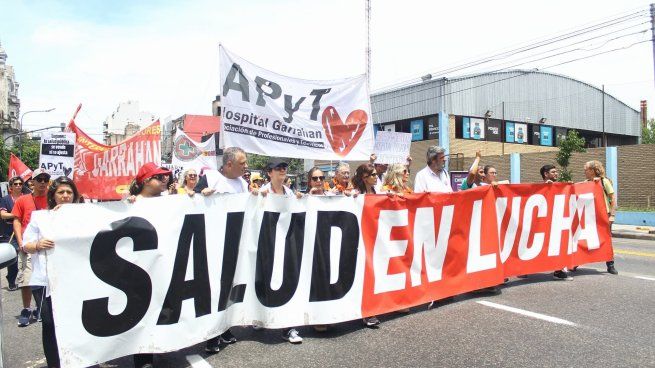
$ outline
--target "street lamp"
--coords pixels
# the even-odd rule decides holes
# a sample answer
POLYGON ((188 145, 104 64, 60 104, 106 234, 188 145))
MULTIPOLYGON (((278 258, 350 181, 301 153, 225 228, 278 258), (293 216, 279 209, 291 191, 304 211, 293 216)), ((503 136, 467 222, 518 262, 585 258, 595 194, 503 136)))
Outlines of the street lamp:
MULTIPOLYGON (((52 111, 56 109, 54 107, 49 109, 43 110, 31 110, 23 113, 21 116, 19 124, 20 124, 19 129, 22 133, 23 130, 22 128, 23 126, 23 119, 27 114, 36 112, 47 113, 51 112, 52 111)), ((22 142, 21 138, 22 134, 17 134, 20 147, 19 156, 22 160, 22 142)), ((7 141, 9 137, 4 140, 5 142, 7 141)), ((15 136, 17 135, 12 135, 15 136)))

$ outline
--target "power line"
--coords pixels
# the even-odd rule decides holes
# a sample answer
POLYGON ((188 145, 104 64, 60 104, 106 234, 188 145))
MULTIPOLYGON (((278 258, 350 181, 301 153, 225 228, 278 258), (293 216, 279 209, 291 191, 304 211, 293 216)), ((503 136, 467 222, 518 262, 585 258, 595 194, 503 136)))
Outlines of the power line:
MULTIPOLYGON (((494 61, 500 60, 525 52, 569 39, 615 26, 647 15, 647 11, 644 9, 629 14, 614 18, 563 34, 513 49, 496 53, 490 56, 468 62, 444 69, 432 72, 433 75, 440 75, 466 69, 494 61)), ((415 82, 416 78, 410 80, 384 86, 375 91, 379 93, 392 88, 400 88, 415 82)))
MULTIPOLYGON (((630 45, 601 52, 587 56, 570 60, 542 68, 537 68, 533 70, 523 71, 518 72, 519 74, 474 86, 469 87, 454 91, 423 99, 414 101, 389 108, 375 111, 375 113, 379 113, 418 103, 435 99, 440 97, 470 90, 497 83, 529 74, 538 71, 570 63, 613 52, 624 50, 641 43, 654 41, 653 39, 649 39, 633 43, 630 45)), ((478 75, 475 75, 464 78, 457 79, 458 82, 462 80, 469 79, 476 77, 478 75)), ((452 81, 446 81, 446 84, 452 83, 452 81)), ((490 73, 483 73, 486 74, 492 74, 490 73)))

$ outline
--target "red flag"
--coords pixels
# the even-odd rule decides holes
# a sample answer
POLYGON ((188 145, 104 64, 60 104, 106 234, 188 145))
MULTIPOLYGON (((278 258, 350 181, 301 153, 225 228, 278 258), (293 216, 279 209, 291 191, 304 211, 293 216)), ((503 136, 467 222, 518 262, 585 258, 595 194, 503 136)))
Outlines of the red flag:
POLYGON ((153 162, 159 166, 161 162, 161 133, 160 122, 157 121, 124 141, 113 146, 108 146, 94 140, 76 126, 75 122, 71 121, 68 128, 76 134, 75 162, 74 179, 80 194, 87 198, 107 200, 112 199, 120 199, 128 193, 130 183, 142 165, 148 162, 153 162))
POLYGON ((24 180, 26 180, 32 176, 32 170, 27 167, 21 160, 12 153, 11 152, 10 160, 8 168, 8 174, 7 179, 11 179, 12 177, 19 176, 24 180))

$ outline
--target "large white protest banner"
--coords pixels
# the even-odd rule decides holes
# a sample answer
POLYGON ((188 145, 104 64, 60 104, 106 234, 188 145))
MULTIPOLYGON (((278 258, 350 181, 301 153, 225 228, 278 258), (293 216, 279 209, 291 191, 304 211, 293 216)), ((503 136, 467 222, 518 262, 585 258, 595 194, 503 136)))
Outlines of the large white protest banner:
POLYGON ((257 66, 231 53, 220 46, 220 80, 222 101, 221 132, 221 147, 238 146, 249 152, 271 156, 332 160, 368 160, 373 148, 373 134, 371 110, 365 75, 339 80, 325 81, 303 80, 280 75, 257 66))
POLYGON ((182 167, 185 169, 195 169, 199 171, 207 168, 217 170, 219 166, 217 159, 217 154, 215 140, 215 135, 204 142, 197 142, 192 139, 186 134, 182 130, 178 129, 173 142, 172 165, 182 167))
POLYGON ((39 163, 39 167, 45 170, 54 178, 61 176, 66 176, 73 180, 75 144, 76 137, 74 133, 66 132, 45 132, 41 134, 41 145, 39 163))
POLYGON ((270 194, 266 197, 243 194, 203 196, 170 196, 139 200, 131 205, 123 202, 65 205, 56 211, 37 211, 33 215, 43 237, 55 241, 45 258, 62 367, 84 367, 134 353, 157 353, 173 351, 200 343, 234 326, 255 324, 271 328, 336 323, 385 313, 501 283, 505 277, 547 271, 612 259, 611 239, 601 183, 575 184, 530 184, 490 186, 449 194, 428 193, 407 195, 401 201, 384 195, 287 197, 270 194), (537 211, 539 222, 532 225, 533 216, 537 211), (524 227, 517 232, 515 223, 524 227))
POLYGON ((374 152, 377 156, 376 163, 390 164, 397 163, 407 163, 408 156, 409 158, 412 134, 410 133, 405 133, 385 131, 378 131, 376 134, 374 152))

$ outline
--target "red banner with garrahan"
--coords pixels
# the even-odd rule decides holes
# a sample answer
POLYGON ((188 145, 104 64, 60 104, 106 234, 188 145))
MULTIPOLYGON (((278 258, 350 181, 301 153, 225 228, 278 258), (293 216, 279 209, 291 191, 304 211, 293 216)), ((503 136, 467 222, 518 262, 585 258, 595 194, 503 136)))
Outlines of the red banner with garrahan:
POLYGON ((446 195, 433 193, 409 195, 389 200, 384 196, 366 196, 361 224, 362 235, 366 251, 366 260, 362 304, 362 316, 370 316, 412 306, 503 283, 505 277, 549 271, 613 259, 611 236, 602 188, 599 183, 563 184, 556 183, 549 185, 535 185, 531 184, 486 186, 446 195))
POLYGON ((157 165, 161 165, 161 129, 159 119, 157 121, 122 142, 112 146, 102 144, 92 139, 71 121, 68 128, 76 134, 75 163, 74 178, 81 195, 87 198, 103 200, 119 200, 126 196, 129 191, 129 185, 143 164, 149 162, 153 162, 157 165))

